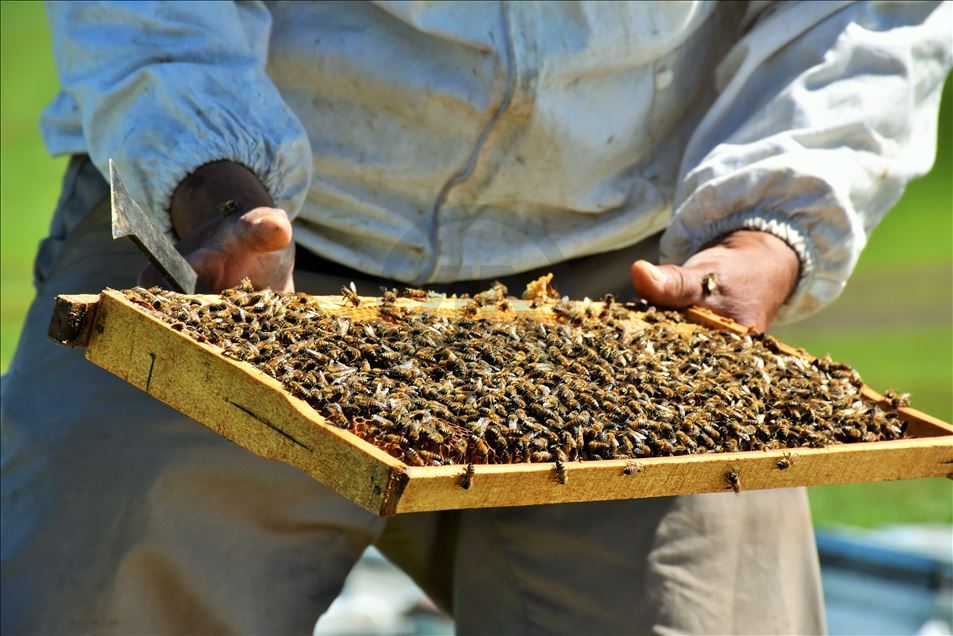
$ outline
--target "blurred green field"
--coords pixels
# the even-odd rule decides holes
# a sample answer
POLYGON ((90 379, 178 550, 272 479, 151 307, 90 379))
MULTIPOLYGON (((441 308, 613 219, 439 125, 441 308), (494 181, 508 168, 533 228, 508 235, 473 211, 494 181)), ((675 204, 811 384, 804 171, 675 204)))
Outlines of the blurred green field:
MULTIPOLYGON (((878 389, 895 388, 912 393, 913 406, 950 421, 953 417, 953 155, 953 81, 946 81, 940 132, 940 154, 932 174, 912 184, 899 204, 876 230, 844 295, 829 308, 807 321, 774 330, 781 339, 818 355, 826 353, 857 366, 869 384, 878 389)), ((32 261, 38 241, 44 236, 56 201, 65 159, 50 160, 43 150, 38 127, 38 115, 58 89, 42 4, 1 2, 2 50, 0 54, 0 273, 0 363, 5 372, 16 345, 21 324, 32 295, 32 261)), ((818 525, 842 524, 869 527, 892 523, 932 522, 953 523, 953 480, 924 480, 883 484, 811 488, 812 511, 818 525)))

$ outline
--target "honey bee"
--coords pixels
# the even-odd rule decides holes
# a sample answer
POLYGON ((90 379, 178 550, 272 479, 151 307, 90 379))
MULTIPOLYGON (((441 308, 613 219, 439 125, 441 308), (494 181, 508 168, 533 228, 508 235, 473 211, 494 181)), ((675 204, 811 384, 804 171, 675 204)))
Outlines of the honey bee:
POLYGON ((441 434, 436 427, 427 427, 421 429, 421 433, 423 437, 424 437, 434 444, 438 445, 443 444, 445 440, 445 436, 441 434))
POLYGON ((910 395, 907 393, 899 393, 893 389, 884 390, 883 396, 886 402, 894 409, 909 406, 909 399, 910 395))
POLYGON ((704 275, 702 282, 702 295, 707 297, 718 292, 719 290, 716 273, 712 272, 704 275))
POLYGON ((557 459, 555 462, 555 466, 556 480, 560 485, 564 485, 567 483, 568 479, 564 462, 562 459, 557 459))
POLYGON ((440 465, 443 463, 442 458, 440 455, 434 452, 423 449, 420 449, 418 452, 421 458, 426 462, 428 462, 432 465, 440 465))
POLYGON ((529 447, 541 450, 545 450, 549 448, 549 444, 548 440, 542 437, 535 437, 530 440, 529 447))
POLYGON ((357 293, 356 286, 352 280, 349 285, 341 288, 341 293, 345 303, 351 303, 354 307, 358 307, 361 301, 357 293))
POLYGON ((596 440, 590 440, 586 445, 586 449, 590 451, 592 454, 601 456, 602 455, 611 453, 612 449, 612 445, 610 443, 596 440))
POLYGON ((776 465, 779 470, 785 470, 789 468, 794 465, 797 461, 799 457, 796 453, 785 452, 782 457, 778 459, 776 465))
POLYGON ((623 469, 623 475, 630 476, 634 474, 639 474, 643 472, 644 468, 640 463, 636 462, 629 462, 623 469))
POLYGON ((702 426, 702 431, 714 440, 721 440, 721 433, 715 428, 707 424, 702 426))
POLYGON ((396 306, 392 303, 382 303, 379 308, 379 312, 381 316, 390 318, 396 321, 403 321, 406 317, 407 313, 405 309, 396 306))
POLYGON ((675 434, 680 444, 691 452, 695 451, 699 445, 695 441, 682 431, 676 431, 675 434))
POLYGON ((489 426, 484 433, 485 437, 489 440, 492 445, 498 448, 502 448, 507 446, 507 439, 504 433, 496 426, 489 426))
POLYGON ((734 468, 725 473, 726 484, 726 488, 731 490, 738 494, 741 492, 741 482, 739 473, 734 468))
POLYGON ((468 463, 461 478, 460 483, 460 487, 466 490, 470 488, 472 484, 473 478, 475 474, 475 468, 472 463, 468 463))
POLYGON ((422 289, 412 288, 405 288, 403 295, 408 298, 415 300, 422 301, 427 299, 428 295, 427 291, 422 289))
POLYGON ((425 462, 418 452, 418 451, 412 448, 408 448, 404 450, 404 456, 406 460, 410 463, 415 466, 424 466, 425 462))
POLYGON ((483 438, 476 435, 470 435, 470 447, 476 455, 485 461, 491 454, 492 450, 483 438))

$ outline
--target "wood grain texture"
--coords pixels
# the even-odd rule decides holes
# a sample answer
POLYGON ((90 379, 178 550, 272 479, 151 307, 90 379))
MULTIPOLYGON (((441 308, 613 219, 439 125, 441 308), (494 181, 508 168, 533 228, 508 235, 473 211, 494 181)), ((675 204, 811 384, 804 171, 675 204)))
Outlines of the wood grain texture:
POLYGON ((636 461, 612 460, 565 463, 566 484, 557 483, 555 464, 476 465, 469 489, 464 490, 459 483, 466 467, 459 466, 408 468, 409 481, 395 512, 405 513, 452 508, 476 508, 637 498, 730 491, 726 475, 731 470, 738 474, 742 491, 815 485, 870 482, 929 477, 947 477, 953 470, 953 438, 932 437, 888 442, 846 444, 817 449, 791 449, 784 451, 757 451, 657 458, 636 461), (777 462, 787 455, 794 460, 788 468, 781 470, 777 462))
MULTIPOLYGON (((911 408, 898 409, 915 439, 830 446, 826 448, 696 455, 648 459, 571 462, 565 465, 566 484, 558 483, 555 464, 477 465, 468 489, 460 486, 465 466, 410 467, 349 432, 329 424, 304 401, 289 395, 277 381, 248 364, 223 357, 218 347, 196 342, 127 300, 122 294, 108 289, 98 297, 59 297, 56 310, 70 316, 70 305, 84 316, 79 336, 67 336, 66 344, 88 342, 88 359, 256 454, 295 466, 359 505, 379 515, 451 509, 607 500, 728 491, 727 472, 737 472, 742 490, 950 476, 953 471, 953 426, 911 408), (777 462, 787 455, 795 458, 789 467, 780 470, 777 462)), ((684 313, 691 322, 677 327, 678 332, 710 327, 746 334, 749 330, 708 311, 692 308, 684 313)), ((309 302, 356 319, 376 317, 379 299, 365 297, 358 308, 344 305, 339 297, 314 297, 309 302)), ((489 306, 480 310, 481 316, 505 320, 516 312, 534 312, 544 320, 555 319, 549 307, 533 308, 525 301, 514 301, 506 312, 489 306)), ((399 299, 398 306, 455 312, 469 300, 431 298, 424 300, 399 299)), ((864 398, 881 403, 883 396, 864 386, 864 398)), ((781 345, 786 352, 810 358, 804 351, 781 345)), ((216 296, 202 296, 203 302, 213 302, 216 296)))
POLYGON ((99 295, 80 294, 78 295, 64 295, 57 297, 48 329, 48 338, 58 344, 66 346, 87 346, 98 305, 99 295))

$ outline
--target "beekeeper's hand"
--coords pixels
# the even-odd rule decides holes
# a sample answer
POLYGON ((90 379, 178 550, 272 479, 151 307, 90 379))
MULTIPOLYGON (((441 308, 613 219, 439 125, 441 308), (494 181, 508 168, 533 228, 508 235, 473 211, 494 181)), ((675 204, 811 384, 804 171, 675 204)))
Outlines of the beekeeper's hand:
POLYGON ((726 235, 713 244, 695 254, 682 265, 655 265, 643 260, 636 261, 631 268, 631 278, 636 291, 649 302, 665 307, 680 308, 695 305, 708 308, 745 326, 752 325, 762 332, 768 328, 777 312, 794 289, 798 280, 800 263, 797 254, 784 241, 768 233, 744 230, 726 235))
MULTIPOLYGON (((256 289, 267 288, 284 291, 293 291, 294 246, 291 224, 285 211, 274 207, 268 193, 251 171, 237 163, 222 161, 203 165, 181 183, 174 192, 170 210, 174 229, 181 239, 176 246, 197 272, 201 285, 215 292, 237 285, 243 277, 248 277, 256 289), (234 205, 222 206, 226 201, 234 201, 234 205)), ((139 284, 145 286, 169 286, 155 266, 150 265, 139 275, 139 284)))

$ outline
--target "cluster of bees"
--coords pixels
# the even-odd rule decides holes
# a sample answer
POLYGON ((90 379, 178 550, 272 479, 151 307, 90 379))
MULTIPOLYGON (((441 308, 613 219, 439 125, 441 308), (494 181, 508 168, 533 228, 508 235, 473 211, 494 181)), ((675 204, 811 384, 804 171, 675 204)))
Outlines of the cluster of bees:
MULTIPOLYGON (((556 462, 557 471, 568 461, 642 458, 703 453, 777 449, 894 439, 904 436, 904 422, 896 413, 861 399, 859 375, 847 366, 824 359, 813 361, 783 353, 769 336, 739 335, 686 323, 680 314, 634 303, 571 301, 537 297, 532 304, 538 311, 516 311, 501 285, 474 297, 454 311, 431 309, 423 302, 400 301, 393 290, 374 300, 358 297, 353 288, 343 290, 339 306, 328 308, 307 295, 254 290, 245 283, 211 303, 161 290, 136 288, 126 295, 196 339, 220 347, 226 356, 249 363, 281 382, 290 393, 306 401, 328 421, 351 431, 411 465, 540 462, 556 462)), ((425 292, 410 290, 400 295, 418 301, 428 300, 425 292)))

